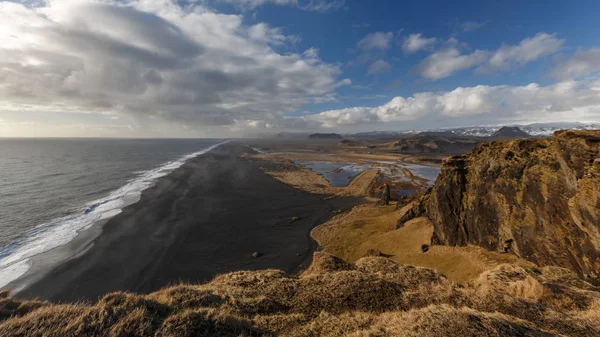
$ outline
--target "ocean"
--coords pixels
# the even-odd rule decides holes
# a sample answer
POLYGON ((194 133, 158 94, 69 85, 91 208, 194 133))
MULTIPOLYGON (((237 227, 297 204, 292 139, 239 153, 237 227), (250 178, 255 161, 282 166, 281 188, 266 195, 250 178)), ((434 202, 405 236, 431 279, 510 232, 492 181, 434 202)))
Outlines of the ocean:
POLYGON ((0 287, 4 286, 27 272, 31 266, 31 258, 67 243, 76 237, 79 232, 88 228, 97 221, 107 219, 119 213, 122 208, 137 201, 142 191, 151 186, 156 179, 171 172, 189 159, 206 152, 223 142, 223 140, 205 139, 134 139, 0 139, 0 287))

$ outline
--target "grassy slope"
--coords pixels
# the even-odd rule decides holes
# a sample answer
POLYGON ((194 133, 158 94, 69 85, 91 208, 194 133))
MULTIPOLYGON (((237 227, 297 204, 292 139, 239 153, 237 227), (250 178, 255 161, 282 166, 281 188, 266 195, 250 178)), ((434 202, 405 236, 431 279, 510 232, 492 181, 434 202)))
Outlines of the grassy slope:
POLYGON ((326 223, 315 228, 311 234, 325 252, 332 254, 349 262, 353 262, 364 256, 371 249, 376 249, 398 263, 435 268, 454 281, 462 283, 472 280, 483 272, 503 263, 519 263, 525 265, 531 265, 530 263, 517 259, 514 255, 491 252, 475 246, 460 247, 432 246, 426 254, 421 251, 421 244, 429 244, 433 228, 432 224, 425 218, 419 218, 410 221, 400 228, 396 230, 396 223, 401 214, 408 209, 410 205, 395 211, 395 205, 385 206, 378 206, 374 204, 365 204, 356 207, 349 212, 338 216, 326 223))
POLYGON ((221 275, 205 285, 177 285, 146 295, 112 293, 93 304, 53 304, 42 302, 21 302, 6 298, 0 301, 2 319, 13 316, 0 324, 0 335, 5 336, 339 336, 549 336, 559 334, 574 336, 600 336, 600 293, 565 270, 525 268, 504 264, 484 273, 467 286, 459 286, 433 269, 405 266, 382 257, 369 257, 358 260, 354 266, 325 253, 315 253, 313 264, 302 276, 293 277, 276 270, 244 271, 221 275))

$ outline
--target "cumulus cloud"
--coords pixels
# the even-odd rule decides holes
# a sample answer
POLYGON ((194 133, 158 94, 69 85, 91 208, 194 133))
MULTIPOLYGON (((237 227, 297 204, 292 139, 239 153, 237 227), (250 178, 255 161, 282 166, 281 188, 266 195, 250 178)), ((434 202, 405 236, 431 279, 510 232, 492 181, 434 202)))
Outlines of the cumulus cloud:
POLYGON ((261 6, 269 4, 271 5, 288 6, 292 6, 303 10, 321 12, 325 12, 333 10, 337 10, 343 8, 345 4, 345 0, 215 0, 219 2, 229 3, 243 10, 253 10, 261 6))
POLYGON ((394 35, 392 32, 376 32, 367 35, 357 43, 358 47, 363 50, 378 50, 376 49, 383 50, 388 49, 391 41, 394 35))
POLYGON ((241 16, 216 13, 200 5, 179 6, 179 2, 168 0, 133 0, 120 5, 110 0, 96 1, 50 0, 40 7, 29 8, 17 3, 0 2, 0 111, 33 111, 94 112, 171 121, 197 128, 213 126, 232 127, 252 121, 279 121, 285 113, 294 111, 305 104, 329 96, 336 88, 351 82, 337 79, 341 72, 339 66, 325 63, 320 60, 316 49, 310 49, 301 54, 278 54, 273 47, 294 43, 293 38, 263 23, 245 27, 241 16))
POLYGON ((429 79, 436 80, 447 77, 457 72, 476 67, 478 72, 487 72, 503 70, 507 70, 516 65, 522 65, 559 51, 564 41, 546 33, 538 33, 537 35, 523 40, 517 45, 505 45, 494 51, 477 50, 469 54, 462 54, 457 47, 451 46, 433 53, 423 60, 418 67, 421 76, 429 79))
POLYGON ((421 50, 430 50, 434 46, 436 42, 436 38, 427 38, 423 37, 421 33, 416 34, 412 34, 406 37, 403 43, 402 48, 405 53, 414 53, 421 50))
POLYGON ((371 75, 379 73, 383 73, 391 71, 392 67, 389 63, 384 60, 380 59, 371 64, 368 69, 368 74, 371 75))
POLYGON ((326 111, 312 116, 311 118, 322 123, 326 127, 340 127, 358 124, 424 120, 431 126, 442 127, 441 120, 458 119, 462 118, 472 124, 478 121, 515 122, 581 120, 600 119, 600 82, 590 82, 564 81, 553 85, 543 87, 535 83, 524 86, 490 86, 482 85, 471 87, 460 87, 448 92, 429 92, 417 93, 409 97, 396 97, 384 105, 375 107, 356 107, 326 111), (434 119, 439 124, 435 125, 434 119))
POLYGON ((566 60, 560 62, 552 72, 552 75, 558 78, 564 79, 584 77, 600 71, 600 48, 593 48, 595 49, 583 50, 578 50, 570 57, 566 60))

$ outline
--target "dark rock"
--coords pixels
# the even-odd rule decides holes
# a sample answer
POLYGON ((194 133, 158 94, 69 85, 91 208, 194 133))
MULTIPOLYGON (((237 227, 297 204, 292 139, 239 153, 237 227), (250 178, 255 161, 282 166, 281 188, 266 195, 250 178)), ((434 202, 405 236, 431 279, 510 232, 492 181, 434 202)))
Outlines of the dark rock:
POLYGON ((257 258, 261 256, 262 254, 258 252, 254 252, 252 255, 253 258, 257 258))
POLYGON ((379 250, 375 249, 369 249, 364 255, 363 257, 376 257, 383 256, 383 255, 379 250))
POLYGON ((415 218, 423 216, 427 213, 425 207, 429 199, 429 195, 425 195, 419 200, 415 201, 410 209, 398 219, 396 229, 403 227, 406 222, 415 218))
POLYGON ((429 245, 425 244, 422 244, 421 247, 422 252, 425 253, 429 250, 429 245))
POLYGON ((384 184, 381 195, 381 204, 384 205, 389 205, 389 202, 391 198, 391 194, 389 185, 388 184, 384 184))

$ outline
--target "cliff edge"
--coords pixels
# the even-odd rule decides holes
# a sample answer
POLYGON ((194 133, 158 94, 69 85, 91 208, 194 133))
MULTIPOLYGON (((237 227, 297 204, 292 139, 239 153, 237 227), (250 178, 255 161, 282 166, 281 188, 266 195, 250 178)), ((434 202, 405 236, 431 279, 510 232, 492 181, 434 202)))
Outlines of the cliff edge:
POLYGON ((547 265, 565 267, 575 271, 582 277, 596 284, 600 284, 600 131, 556 131, 551 139, 522 139, 490 142, 480 144, 470 153, 446 159, 433 189, 418 202, 410 213, 412 217, 425 214, 434 224, 433 244, 462 245, 474 244, 493 250, 510 252, 542 266, 547 265))

